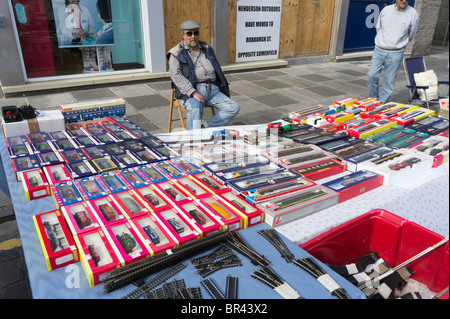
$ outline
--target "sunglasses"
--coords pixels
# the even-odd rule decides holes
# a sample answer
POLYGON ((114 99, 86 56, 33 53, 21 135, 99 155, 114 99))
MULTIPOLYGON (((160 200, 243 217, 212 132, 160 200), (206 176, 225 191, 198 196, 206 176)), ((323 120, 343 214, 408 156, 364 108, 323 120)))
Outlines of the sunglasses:
POLYGON ((189 31, 185 32, 185 35, 188 35, 186 36, 191 37, 192 35, 197 36, 199 36, 199 33, 201 32, 197 31, 189 31))

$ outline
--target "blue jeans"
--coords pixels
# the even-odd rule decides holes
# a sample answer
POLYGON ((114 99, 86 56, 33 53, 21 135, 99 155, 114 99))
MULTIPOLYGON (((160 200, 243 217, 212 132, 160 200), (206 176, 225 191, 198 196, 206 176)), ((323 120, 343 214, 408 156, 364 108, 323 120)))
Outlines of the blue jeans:
POLYGON ((368 74, 368 82, 369 96, 385 103, 388 101, 394 89, 395 83, 399 69, 403 59, 404 51, 394 52, 385 51, 375 47, 368 74), (383 84, 381 92, 379 95, 379 78, 382 71, 384 66, 383 84))
MULTIPOLYGON (((225 126, 240 110, 240 106, 221 92, 215 84, 198 83, 195 90, 205 98, 205 104, 215 107, 218 111, 215 115, 205 123, 205 127, 214 127, 225 126)), ((185 102, 180 99, 180 104, 188 110, 187 119, 187 126, 188 130, 197 129, 201 129, 201 122, 204 111, 202 104, 194 98, 190 98, 185 102)))

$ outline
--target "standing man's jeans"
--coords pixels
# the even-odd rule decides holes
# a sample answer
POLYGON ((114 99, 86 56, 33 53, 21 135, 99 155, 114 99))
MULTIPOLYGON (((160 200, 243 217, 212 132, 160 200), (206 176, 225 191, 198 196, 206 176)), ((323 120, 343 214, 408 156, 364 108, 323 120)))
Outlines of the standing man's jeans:
MULTIPOLYGON (((212 127, 225 126, 240 110, 240 106, 221 92, 215 84, 198 83, 195 90, 205 98, 205 105, 209 105, 215 107, 218 111, 213 118, 207 121, 204 125, 206 127, 212 127)), ((193 98, 189 98, 186 102, 180 99, 180 104, 188 110, 187 119, 187 126, 188 130, 197 129, 201 129, 201 123, 204 111, 202 104, 197 100, 193 98)))
POLYGON ((375 47, 370 66, 368 82, 369 96, 385 103, 388 101, 394 89, 395 84, 399 68, 403 60, 404 51, 385 51, 376 47, 375 47), (384 67, 383 85, 380 95, 379 92, 379 78, 383 68, 384 67))

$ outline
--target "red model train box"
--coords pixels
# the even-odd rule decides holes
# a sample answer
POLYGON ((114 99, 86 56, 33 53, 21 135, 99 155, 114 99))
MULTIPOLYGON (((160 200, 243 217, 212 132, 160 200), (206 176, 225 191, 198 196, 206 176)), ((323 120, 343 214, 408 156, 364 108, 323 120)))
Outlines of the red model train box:
POLYGON ((102 283, 104 278, 112 271, 121 266, 120 263, 111 245, 105 235, 103 229, 96 229, 74 236, 74 239, 77 245, 80 255, 80 260, 84 270, 90 286, 91 287, 102 283))
POLYGON ((226 226, 225 228, 229 231, 233 231, 241 229, 244 227, 244 222, 243 217, 226 204, 223 199, 217 195, 212 196, 204 198, 198 201, 207 209, 213 213, 216 218, 222 221, 226 226))
POLYGON ((153 214, 137 217, 131 220, 130 219, 130 223, 147 248, 151 252, 152 256, 165 251, 168 249, 171 249, 177 246, 177 243, 171 236, 162 224, 162 222, 153 214))
POLYGON ((22 176, 20 178, 25 194, 27 201, 28 201, 48 196, 51 194, 49 185, 41 169, 35 169, 18 173, 22 176))
POLYGON ((187 177, 195 182, 205 189, 211 194, 219 194, 223 192, 227 192, 229 189, 222 183, 203 172, 196 174, 187 176, 187 177))
POLYGON ((123 214, 120 209, 111 197, 107 196, 98 199, 87 201, 88 204, 93 211, 95 215, 101 226, 106 227, 118 223, 127 218, 123 214))
POLYGON ((147 249, 135 230, 127 220, 123 220, 115 224, 104 228, 103 228, 106 236, 108 239, 119 261, 122 266, 127 265, 138 260, 145 258, 151 255, 150 251, 147 249))
POLYGON ((179 245, 181 245, 192 240, 201 238, 201 231, 189 222, 184 215, 177 210, 173 209, 169 209, 167 210, 160 211, 152 213, 162 222, 163 226, 177 243, 179 245))
POLYGON ((190 198, 187 194, 180 189, 179 184, 174 183, 172 180, 168 180, 170 181, 167 181, 156 184, 150 185, 156 190, 171 203, 175 205, 177 205, 181 202, 183 202, 188 199, 190 198))
POLYGON ((92 231, 101 227, 97 220, 96 216, 92 209, 88 204, 89 203, 82 201, 84 202, 76 203, 71 205, 63 206, 60 208, 70 229, 72 234, 76 235, 92 231))
POLYGON ((72 179, 69 172, 64 164, 57 164, 55 165, 45 166, 41 168, 46 176, 47 180, 50 184, 52 184, 69 181, 72 179))
POLYGON ((227 205, 237 213, 243 217, 243 221, 244 223, 243 227, 246 228, 255 225, 264 221, 264 213, 258 208, 244 199, 240 196, 235 194, 234 192, 230 191, 222 194, 218 196, 224 199, 224 203, 227 205))
POLYGON ((165 199, 163 195, 158 192, 154 187, 150 186, 146 186, 132 190, 140 201, 152 212, 160 210, 168 209, 168 208, 172 207, 172 203, 165 199))
POLYGON ((183 214, 186 218, 188 220, 198 228, 201 232, 202 237, 204 237, 210 233, 218 231, 224 228, 225 224, 220 220, 216 219, 212 213, 205 209, 195 200, 190 201, 176 207, 177 210, 183 214))
POLYGON ((59 210, 55 210, 33 216, 34 223, 39 237, 47 265, 48 271, 63 267, 79 260, 78 252, 72 236, 59 210))
POLYGON ((118 193, 109 195, 117 205, 121 211, 124 216, 129 220, 136 217, 149 214, 150 212, 146 206, 137 196, 132 190, 122 192, 118 193))
POLYGON ((323 184, 324 186, 329 188, 339 193, 339 203, 343 202, 361 194, 374 189, 378 187, 383 185, 383 180, 384 176, 368 171, 364 170, 360 170, 360 171, 346 175, 323 184))
POLYGON ((201 187, 198 183, 195 182, 191 179, 187 177, 180 177, 182 178, 174 179, 173 181, 179 188, 181 190, 186 194, 193 199, 206 197, 211 195, 210 194, 206 189, 201 187))

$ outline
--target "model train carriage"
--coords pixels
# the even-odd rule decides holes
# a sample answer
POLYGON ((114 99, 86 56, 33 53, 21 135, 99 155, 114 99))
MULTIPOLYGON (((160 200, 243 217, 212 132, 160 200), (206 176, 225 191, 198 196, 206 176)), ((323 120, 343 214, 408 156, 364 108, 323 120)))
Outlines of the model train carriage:
POLYGON ((170 225, 178 234, 182 234, 184 232, 184 228, 178 220, 174 217, 167 220, 167 221, 170 225))
POLYGON ((91 225, 92 221, 87 214, 86 211, 81 211, 73 214, 73 216, 77 224, 80 229, 83 229, 88 226, 91 225))
POLYGON ((135 240, 130 234, 124 232, 120 235, 116 235, 116 237, 122 247, 127 255, 129 255, 133 250, 136 246, 137 244, 135 240))
POLYGON ((188 212, 192 218, 193 217, 200 225, 205 225, 206 221, 205 217, 198 211, 199 210, 194 209, 188 212))
POLYGON ((143 229, 147 235, 154 245, 156 245, 160 243, 160 239, 158 235, 153 229, 150 225, 143 227, 143 229))
POLYGON ((107 204, 103 204, 98 206, 99 209, 106 221, 114 221, 116 218, 116 216, 114 212, 111 207, 107 204))
POLYGON ((87 247, 93 261, 96 267, 99 263, 101 259, 94 247, 93 245, 90 245, 87 247))
POLYGON ((210 202, 212 203, 208 203, 211 208, 225 219, 229 219, 232 217, 228 211, 222 207, 223 206, 219 204, 214 202, 210 202))

